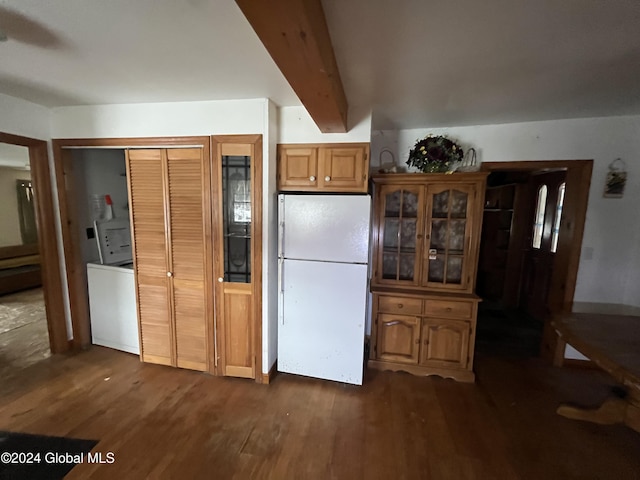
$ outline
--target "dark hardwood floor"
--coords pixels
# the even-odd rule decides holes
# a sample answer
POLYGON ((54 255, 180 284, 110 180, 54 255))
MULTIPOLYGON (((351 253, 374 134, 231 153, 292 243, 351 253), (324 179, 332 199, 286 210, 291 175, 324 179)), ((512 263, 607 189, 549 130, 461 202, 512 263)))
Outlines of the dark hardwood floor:
POLYGON ((261 386, 247 380, 211 377, 205 374, 140 363, 135 356, 95 346, 88 351, 69 357, 55 356, 0 379, 0 430, 100 440, 93 452, 114 452, 116 462, 104 465, 80 464, 66 478, 75 479, 199 478, 338 479, 640 479, 640 435, 622 426, 600 426, 569 420, 554 414, 558 404, 571 399, 596 404, 609 394, 610 379, 599 370, 551 368, 538 360, 480 356, 476 362, 477 381, 474 386, 433 377, 422 378, 400 373, 368 371, 363 388, 282 374, 269 386, 261 386))

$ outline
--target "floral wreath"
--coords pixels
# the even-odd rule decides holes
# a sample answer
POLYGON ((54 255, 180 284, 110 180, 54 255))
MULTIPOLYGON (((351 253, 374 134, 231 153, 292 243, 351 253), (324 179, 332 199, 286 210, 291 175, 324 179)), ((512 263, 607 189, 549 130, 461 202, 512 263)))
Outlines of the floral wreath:
POLYGON ((464 159, 464 152, 460 145, 444 136, 440 135, 429 135, 418 141, 410 151, 407 165, 416 168, 422 172, 433 172, 450 171, 464 159))

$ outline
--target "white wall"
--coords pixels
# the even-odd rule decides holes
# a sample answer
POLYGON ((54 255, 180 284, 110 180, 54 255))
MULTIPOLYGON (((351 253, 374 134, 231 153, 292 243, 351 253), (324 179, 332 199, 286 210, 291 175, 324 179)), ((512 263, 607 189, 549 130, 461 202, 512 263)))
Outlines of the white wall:
POLYGON ((640 116, 621 117, 561 120, 499 125, 375 132, 372 136, 372 163, 377 164, 381 152, 385 147, 393 151, 399 164, 404 166, 409 150, 417 140, 428 133, 445 134, 460 141, 465 147, 475 147, 480 161, 552 160, 594 159, 594 166, 581 257, 575 295, 575 302, 587 302, 640 305, 640 208, 640 116), (602 198, 604 183, 609 164, 619 156, 626 162, 628 175, 627 187, 623 199, 602 198))
POLYGON ((52 109, 52 138, 94 138, 191 136, 221 134, 263 134, 266 99, 246 100, 134 104, 61 107, 52 109))
POLYGON ((46 140, 51 139, 50 130, 50 111, 46 107, 39 105, 6 95, 0 93, 0 131, 3 132, 37 139, 46 140))
POLYGON ((16 186, 16 180, 29 180, 31 176, 29 171, 10 167, 0 166, 0 247, 20 245, 23 244, 20 229, 20 220, 16 186))
POLYGON ((325 134, 321 132, 304 107, 284 107, 279 109, 278 134, 278 143, 325 143, 370 142, 371 136, 371 110, 360 108, 350 109, 348 113, 348 121, 349 131, 345 133, 337 133, 325 134))
POLYGON ((93 228, 93 221, 91 209, 91 194, 110 195, 113 203, 113 210, 114 218, 129 218, 127 181, 126 180, 126 167, 124 149, 73 149, 72 154, 73 167, 76 174, 76 191, 78 195, 76 209, 78 221, 78 236, 84 263, 93 262, 99 262, 99 256, 96 239, 87 239, 86 229, 93 228))
POLYGON ((278 300, 277 281, 278 277, 277 240, 278 233, 277 214, 277 187, 276 183, 277 169, 276 156, 279 113, 275 104, 269 102, 267 108, 264 143, 265 157, 272 160, 264 163, 263 178, 263 197, 269 201, 263 201, 263 262, 264 266, 263 277, 269 280, 263 283, 263 318, 268 319, 263 324, 263 373, 268 372, 275 362, 277 357, 278 327, 278 300))

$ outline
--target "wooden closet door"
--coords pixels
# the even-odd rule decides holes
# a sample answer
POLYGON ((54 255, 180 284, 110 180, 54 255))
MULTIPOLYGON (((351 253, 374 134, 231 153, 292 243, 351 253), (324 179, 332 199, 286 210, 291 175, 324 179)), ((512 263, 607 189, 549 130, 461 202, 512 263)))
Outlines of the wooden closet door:
POLYGON ((202 149, 196 148, 167 149, 168 183, 168 209, 170 245, 170 267, 172 287, 175 328, 176 362, 178 367, 204 371, 208 369, 208 338, 209 318, 208 307, 209 303, 207 292, 211 291, 208 285, 206 270, 210 260, 206 251, 209 211, 209 170, 204 158, 202 149))
POLYGON ((217 136, 213 138, 214 158, 214 171, 216 243, 216 314, 218 371, 224 375, 247 378, 254 378, 261 373, 261 364, 256 354, 261 344, 262 235, 262 218, 261 201, 262 197, 261 150, 261 136, 217 136))
POLYGON ((136 294, 139 324, 141 360, 145 362, 172 365, 175 356, 171 312, 168 257, 167 252, 167 231, 165 227, 165 189, 166 155, 164 150, 141 150, 127 150, 126 155, 128 174, 129 197, 131 216, 136 282, 136 294))

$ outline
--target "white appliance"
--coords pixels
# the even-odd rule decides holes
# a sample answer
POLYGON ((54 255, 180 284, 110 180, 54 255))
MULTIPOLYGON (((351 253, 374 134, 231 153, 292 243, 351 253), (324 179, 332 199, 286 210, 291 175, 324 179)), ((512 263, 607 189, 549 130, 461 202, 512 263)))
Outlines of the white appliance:
POLYGON ((363 377, 365 324, 367 312, 369 240, 371 201, 370 196, 342 195, 279 195, 279 284, 278 371, 360 385, 363 377))
POLYGON ((111 220, 94 222, 94 227, 100 260, 101 264, 112 265, 117 265, 128 264, 132 262, 132 251, 131 232, 129 219, 113 219, 111 220))
POLYGON ((132 266, 126 267, 88 263, 87 270, 92 339, 93 344, 107 347, 139 355, 140 354, 135 292, 134 274, 132 266))
POLYGON ((140 355, 138 324, 136 308, 135 287, 132 259, 130 224, 128 219, 113 219, 106 221, 96 221, 94 225, 100 258, 100 263, 87 263, 87 270, 92 339, 93 344, 112 348, 140 355))

